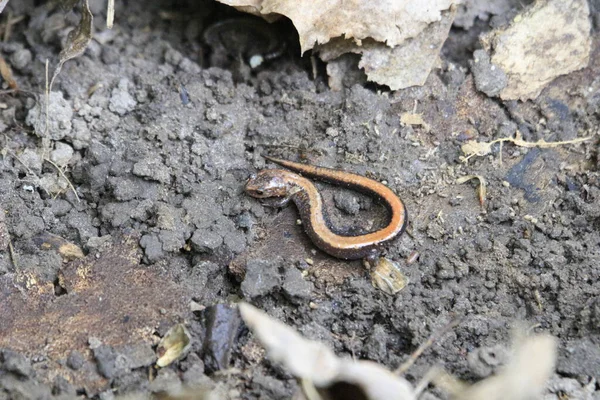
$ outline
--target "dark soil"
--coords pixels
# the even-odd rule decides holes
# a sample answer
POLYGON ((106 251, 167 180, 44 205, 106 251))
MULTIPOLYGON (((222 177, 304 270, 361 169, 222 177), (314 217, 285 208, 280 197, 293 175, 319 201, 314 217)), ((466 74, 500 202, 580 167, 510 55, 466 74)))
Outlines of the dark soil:
MULTIPOLYGON (((287 20, 276 23, 271 32, 255 31, 252 41, 230 27, 221 33, 234 35, 221 47, 203 42, 202 31, 212 23, 242 15, 208 2, 117 1, 115 29, 105 30, 105 1, 91 1, 97 37, 82 56, 66 63, 50 95, 48 132, 44 133, 43 97, 46 59, 54 66, 67 33, 79 20, 78 14, 29 0, 12 0, 0 20, 22 15, 8 41, 0 44, 0 53, 11 65, 21 91, 0 93, 0 209, 0 379, 0 399, 85 395, 109 399, 123 393, 160 391, 180 382, 215 387, 222 398, 289 399, 299 386, 288 372, 266 360, 259 345, 231 312, 214 306, 246 300, 314 339, 324 341, 339 354, 374 360, 394 370, 421 344, 455 317, 465 319, 421 356, 405 377, 415 383, 436 363, 468 382, 493 374, 497 366, 488 354, 502 354, 510 345, 511 329, 518 323, 559 337, 559 360, 547 399, 600 398, 600 333, 600 167, 598 131, 600 124, 600 37, 596 30, 590 67, 555 80, 534 102, 503 102, 477 91, 469 65, 478 34, 490 28, 479 20, 470 31, 453 30, 442 55, 442 67, 433 71, 424 86, 397 91, 349 82, 342 92, 329 91, 322 64, 314 77, 309 54, 300 59, 294 29, 287 20), (411 282, 398 295, 390 296, 373 287, 361 263, 337 260, 315 249, 296 222, 295 208, 268 209, 242 192, 247 176, 266 166, 262 153, 348 170, 384 181, 406 201, 410 220, 407 232, 389 246, 387 257, 398 262, 411 282), (528 141, 557 141, 597 134, 590 142, 547 149, 529 149, 506 144, 489 155, 461 163, 461 145, 468 139, 487 141, 514 134, 517 128, 528 141), (193 342, 186 357, 163 369, 154 368, 156 342, 178 321, 187 324, 193 342), (88 258, 68 262, 58 249, 41 247, 35 239, 47 232, 83 248, 88 258), (253 70, 247 65, 248 46, 270 50, 272 34, 284 53, 253 70), (481 208, 475 181, 456 185, 456 179, 465 175, 483 175, 489 188, 481 208), (429 127, 400 124, 400 115, 416 109, 429 127), (228 349, 211 348, 216 332, 218 328, 228 349), (46 158, 62 167, 76 193, 46 158), (50 154, 44 153, 43 136, 51 138, 50 154), (409 265, 404 261, 417 250, 418 261, 409 265)), ((321 184, 335 226, 369 230, 385 218, 384 208, 362 195, 321 184)), ((446 398, 434 388, 424 398, 446 398)))

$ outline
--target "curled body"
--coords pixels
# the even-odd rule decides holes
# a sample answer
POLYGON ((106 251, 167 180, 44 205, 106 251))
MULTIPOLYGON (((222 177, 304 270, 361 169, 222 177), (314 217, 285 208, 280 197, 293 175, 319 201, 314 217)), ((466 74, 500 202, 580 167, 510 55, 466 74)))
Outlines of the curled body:
POLYGON ((343 259, 366 259, 371 262, 379 255, 382 246, 402 234, 406 227, 407 211, 401 199, 388 187, 374 180, 353 173, 316 166, 302 164, 270 157, 265 158, 290 170, 270 169, 263 170, 249 180, 246 186, 246 191, 250 196, 261 199, 274 198, 279 199, 277 205, 283 206, 292 200, 297 206, 305 231, 317 247, 330 255, 343 259), (325 218, 322 198, 315 185, 308 178, 312 178, 358 191, 374 197, 384 204, 390 215, 389 222, 385 227, 373 232, 356 236, 345 236, 337 234, 330 229, 325 218))

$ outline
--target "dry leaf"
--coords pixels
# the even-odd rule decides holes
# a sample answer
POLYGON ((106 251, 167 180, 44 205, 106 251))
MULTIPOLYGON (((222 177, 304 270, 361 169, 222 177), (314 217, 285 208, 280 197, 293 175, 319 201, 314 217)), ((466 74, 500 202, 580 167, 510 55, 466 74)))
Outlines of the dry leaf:
POLYGON ((270 0, 219 0, 220 2, 234 7, 240 10, 262 16, 275 14, 284 15, 292 21, 299 34, 302 53, 319 44, 327 43, 331 39, 337 37, 352 39, 357 43, 368 38, 394 47, 419 34, 431 23, 441 20, 441 12, 450 8, 456 0, 431 0, 425 1, 397 0, 393 2, 382 0, 367 1, 351 0, 312 0, 292 1, 270 0))
POLYGON ((18 89, 18 85, 16 81, 13 76, 11 67, 10 66, 1 55, 0 57, 0 74, 5 81, 7 82, 9 87, 14 90, 18 89))
MULTIPOLYGON (((351 393, 364 393, 364 398, 371 400, 415 400, 415 395, 412 387, 407 381, 374 362, 338 358, 329 348, 322 343, 305 339, 293 329, 276 320, 254 307, 246 303, 240 303, 239 307, 241 315, 247 325, 256 335, 267 351, 269 358, 276 362, 280 362, 296 376, 305 382, 311 382, 318 391, 326 393, 328 389, 337 383, 343 382, 355 386, 354 390, 350 389, 351 393)), ((350 393, 346 393, 348 399, 350 393)))
POLYGON ((548 335, 536 335, 531 337, 517 339, 513 349, 514 353, 507 365, 496 375, 469 386, 458 381, 447 374, 436 379, 436 384, 451 393, 453 399, 460 400, 501 400, 505 399, 518 400, 524 400, 535 399, 540 397, 550 376, 555 369, 557 340, 553 337, 548 335))
POLYGON ((372 285, 389 295, 394 295, 406 287, 408 283, 408 279, 395 262, 382 257, 378 261, 376 266, 370 272, 372 285))
MULTIPOLYGON (((423 84, 437 60, 440 49, 446 39, 456 11, 454 6, 459 0, 429 0, 416 2, 408 0, 398 0, 394 2, 379 0, 368 2, 359 1, 325 0, 284 1, 274 0, 218 0, 239 10, 272 19, 275 15, 283 15, 291 19, 299 34, 302 53, 314 47, 325 62, 333 61, 343 54, 354 53, 362 55, 359 65, 365 72, 369 80, 389 87, 393 90, 423 84)), ((340 78, 335 76, 335 67, 331 79, 339 89, 340 78)))
POLYGON ((430 130, 430 125, 426 123, 423 119, 423 115, 418 113, 411 113, 407 112, 400 115, 400 122, 405 125, 413 125, 422 126, 428 133, 430 130))
POLYGON ((508 85, 499 93, 502 100, 524 100, 536 98, 543 88, 557 77, 584 68, 588 64, 592 46, 590 14, 588 0, 548 0, 535 2, 534 5, 516 17, 508 27, 491 32, 482 42, 491 56, 491 63, 502 69, 508 75, 508 85))
MULTIPOLYGON (((51 91, 54 81, 60 72, 65 62, 83 54, 92 38, 92 34, 93 16, 89 8, 88 0, 81 0, 81 18, 79 24, 74 29, 69 32, 67 39, 67 46, 60 53, 59 58, 59 62, 55 70, 50 83, 49 91, 51 91)), ((73 5, 79 0, 63 0, 65 5, 73 5)))
POLYGON ((45 232, 44 232, 32 238, 32 240, 40 249, 45 250, 54 249, 61 255, 65 262, 71 261, 76 259, 83 258, 84 254, 80 247, 68 241, 60 236, 45 232))
POLYGON ((183 324, 178 324, 170 328, 168 331, 158 344, 157 351, 159 357, 156 363, 157 366, 161 368, 167 366, 184 355, 189 350, 191 341, 189 333, 183 324))
POLYGON ((473 179, 477 179, 479 181, 478 190, 478 196, 481 207, 484 207, 487 191, 487 184, 483 176, 477 175, 468 175, 458 178, 456 181, 457 184, 461 184, 473 179))

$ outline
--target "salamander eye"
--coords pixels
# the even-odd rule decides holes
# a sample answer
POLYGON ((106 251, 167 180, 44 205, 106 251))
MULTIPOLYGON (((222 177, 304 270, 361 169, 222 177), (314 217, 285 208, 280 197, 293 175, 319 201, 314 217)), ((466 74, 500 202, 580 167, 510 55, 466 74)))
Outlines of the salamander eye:
POLYGON ((256 189, 255 192, 257 195, 263 195, 264 193, 265 192, 261 189, 256 189))

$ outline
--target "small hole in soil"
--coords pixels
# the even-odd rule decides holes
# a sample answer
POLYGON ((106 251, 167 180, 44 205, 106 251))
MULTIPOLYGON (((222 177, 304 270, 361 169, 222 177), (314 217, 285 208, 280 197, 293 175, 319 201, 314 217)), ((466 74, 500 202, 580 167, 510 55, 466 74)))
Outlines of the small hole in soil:
POLYGON ((347 382, 340 381, 335 383, 327 389, 327 393, 331 399, 338 400, 366 400, 368 399, 366 395, 362 389, 355 385, 347 382))
POLYGON ((55 296, 61 296, 68 293, 67 292, 66 289, 61 286, 58 278, 56 278, 53 283, 55 296))

